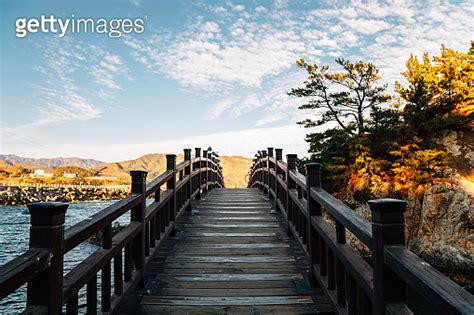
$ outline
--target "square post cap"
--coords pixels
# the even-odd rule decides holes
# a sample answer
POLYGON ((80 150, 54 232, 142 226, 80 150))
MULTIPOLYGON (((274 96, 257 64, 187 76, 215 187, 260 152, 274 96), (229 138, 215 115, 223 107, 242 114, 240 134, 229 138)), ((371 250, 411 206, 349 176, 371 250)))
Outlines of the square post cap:
POLYGON ((281 160, 282 159, 282 155, 283 149, 279 148, 276 148, 275 151, 275 155, 277 160, 281 160))
POLYGON ((290 170, 294 170, 296 167, 297 158, 297 154, 288 154, 286 155, 287 159, 287 168, 290 170))
POLYGON ((306 174, 309 175, 315 175, 320 174, 321 166, 321 164, 320 163, 316 163, 313 162, 305 164, 306 174))
POLYGON ((132 170, 131 169, 130 174, 132 178, 132 182, 146 182, 147 173, 149 172, 142 170, 132 170))
POLYGON ((188 149, 183 149, 184 153, 184 160, 190 160, 191 158, 191 149, 187 148, 188 149))
POLYGON ((404 213, 407 205, 406 201, 397 199, 386 198, 384 199, 380 199, 372 200, 368 201, 369 206, 372 214, 372 222, 377 223, 396 223, 403 224, 404 220, 404 213))
POLYGON ((57 202, 36 202, 27 205, 29 212, 31 216, 31 225, 38 226, 52 226, 64 224, 64 220, 65 214, 69 204, 57 202))

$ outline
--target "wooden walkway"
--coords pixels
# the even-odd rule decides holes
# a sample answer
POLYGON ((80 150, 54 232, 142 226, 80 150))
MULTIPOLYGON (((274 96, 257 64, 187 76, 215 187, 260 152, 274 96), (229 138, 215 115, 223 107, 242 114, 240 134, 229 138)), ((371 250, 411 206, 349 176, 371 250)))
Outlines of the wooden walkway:
POLYGON ((161 314, 202 314, 206 313, 219 314, 332 314, 332 308, 327 297, 322 292, 320 288, 312 288, 308 280, 308 261, 299 243, 287 234, 287 228, 280 214, 262 193, 257 189, 219 189, 212 190, 202 201, 195 201, 191 212, 187 212, 178 219, 176 237, 169 239, 147 270, 147 283, 145 289, 137 289, 128 299, 122 309, 122 313, 161 314))

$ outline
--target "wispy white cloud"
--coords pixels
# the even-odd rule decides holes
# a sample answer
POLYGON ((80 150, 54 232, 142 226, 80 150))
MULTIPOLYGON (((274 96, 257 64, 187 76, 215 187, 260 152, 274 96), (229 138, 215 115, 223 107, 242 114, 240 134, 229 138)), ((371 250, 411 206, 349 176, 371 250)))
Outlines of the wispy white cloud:
POLYGON ((39 52, 40 56, 38 63, 33 66, 33 70, 37 71, 43 79, 37 83, 30 83, 32 95, 25 95, 24 105, 32 108, 30 120, 25 119, 25 123, 14 126, 3 126, 1 131, 10 135, 1 140, 5 143, 25 142, 25 139, 34 139, 36 127, 72 121, 87 121, 101 116, 104 111, 104 104, 113 99, 115 92, 122 89, 116 78, 120 76, 128 79, 132 79, 128 68, 122 61, 120 56, 110 53, 103 48, 96 45, 86 45, 82 42, 65 38, 59 39, 54 37, 50 37, 34 43, 39 52))
POLYGON ((131 3, 136 6, 140 6, 140 5, 142 1, 143 0, 130 0, 131 3))
POLYGON ((285 95, 291 88, 301 84, 302 80, 286 80, 286 86, 281 87, 277 81, 291 77, 293 63, 298 58, 304 58, 311 62, 332 64, 335 57, 345 57, 353 60, 360 59, 374 63, 380 68, 384 81, 390 83, 402 79, 400 73, 410 52, 420 54, 425 51, 432 54, 438 52, 441 42, 452 48, 466 50, 472 35, 472 25, 473 7, 468 2, 454 3, 444 1, 439 3, 417 2, 403 0, 383 1, 356 1, 333 4, 329 2, 322 5, 309 4, 300 11, 295 6, 290 8, 284 0, 269 6, 258 5, 254 9, 251 5, 241 6, 229 2, 217 7, 203 5, 216 15, 199 16, 181 33, 170 36, 157 36, 141 41, 128 39, 127 44, 132 50, 132 56, 151 70, 176 80, 184 87, 216 94, 221 98, 209 109, 210 117, 217 118, 227 113, 232 117, 238 117, 251 111, 260 110, 262 117, 256 121, 257 126, 297 117, 296 106, 288 106, 292 101, 285 95))

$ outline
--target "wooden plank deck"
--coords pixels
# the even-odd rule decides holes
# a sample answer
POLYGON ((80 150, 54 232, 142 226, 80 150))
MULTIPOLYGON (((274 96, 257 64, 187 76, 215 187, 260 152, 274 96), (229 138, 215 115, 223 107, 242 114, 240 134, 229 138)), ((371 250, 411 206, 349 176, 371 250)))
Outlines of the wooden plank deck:
POLYGON ((307 279, 308 263, 303 251, 296 240, 288 236, 286 227, 280 215, 262 193, 255 189, 214 189, 201 201, 194 202, 192 211, 185 214, 178 220, 176 237, 169 240, 147 270, 148 280, 145 289, 137 289, 126 302, 122 310, 123 314, 264 314, 333 314, 333 310, 327 297, 323 294, 321 288, 312 288, 307 279))

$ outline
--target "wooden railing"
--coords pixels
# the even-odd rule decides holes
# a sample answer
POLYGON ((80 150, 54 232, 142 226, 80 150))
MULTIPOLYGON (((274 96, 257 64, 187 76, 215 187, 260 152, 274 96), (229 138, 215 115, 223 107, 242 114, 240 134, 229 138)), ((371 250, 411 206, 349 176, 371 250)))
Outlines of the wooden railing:
POLYGON ((289 231, 299 242, 306 253, 311 265, 310 271, 311 281, 319 284, 330 298, 338 314, 412 314, 406 303, 407 285, 428 302, 440 314, 474 314, 474 300, 472 295, 445 276, 407 249, 404 244, 404 212, 407 204, 402 200, 390 199, 381 199, 369 201, 372 218, 371 224, 356 214, 353 210, 321 188, 320 164, 310 163, 305 165, 306 176, 296 170, 297 156, 293 154, 287 155, 287 163, 282 160, 282 149, 278 149, 268 148, 254 161, 249 172, 249 187, 261 188, 275 203, 276 208, 281 211, 287 221, 289 231), (370 250, 372 261, 363 258, 358 251, 346 243, 347 230, 370 250))
POLYGON ((214 188, 224 186, 222 169, 212 152, 204 151, 201 158, 201 148, 195 148, 195 157, 191 159, 191 149, 184 149, 184 161, 176 165, 176 155, 167 155, 167 166, 166 171, 147 184, 145 171, 131 171, 132 182, 130 195, 71 227, 64 231, 64 220, 68 205, 61 203, 36 203, 28 205, 31 221, 29 250, 0 268, 0 298, 1 300, 27 282, 27 314, 60 314, 65 304, 67 314, 78 314, 78 293, 81 288, 86 287, 87 313, 94 314, 98 312, 97 275, 101 272, 101 296, 100 311, 113 313, 138 284, 143 286, 146 281, 146 268, 158 251, 164 240, 175 233, 175 222, 182 212, 191 209, 191 199, 201 199, 201 194, 214 188), (100 232, 102 233, 102 247, 86 258, 65 275, 63 275, 63 265, 64 255, 80 244, 100 232), (130 212, 130 223, 116 235, 112 236, 112 221, 130 212), (146 207, 146 200, 149 196, 155 199, 146 207), (111 277, 113 267, 113 286, 111 277))

